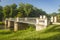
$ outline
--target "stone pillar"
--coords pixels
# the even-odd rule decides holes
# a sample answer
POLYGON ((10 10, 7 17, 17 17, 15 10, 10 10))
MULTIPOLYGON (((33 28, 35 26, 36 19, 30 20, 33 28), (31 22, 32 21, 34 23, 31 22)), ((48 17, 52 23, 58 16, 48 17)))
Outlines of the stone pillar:
POLYGON ((10 20, 11 22, 11 18, 9 18, 8 23, 8 28, 10 28, 11 24, 10 20))
POLYGON ((39 22, 38 18, 36 18, 36 24, 40 23, 39 22))
POLYGON ((45 19, 43 19, 39 20, 41 19, 36 19, 36 26, 35 24, 36 28, 36 31, 38 31, 42 30, 46 28, 48 24, 47 22, 48 22, 47 18, 45 19))
POLYGON ((50 22, 54 22, 54 19, 52 15, 50 20, 52 21, 50 22))
POLYGON ((18 22, 14 22, 14 31, 18 31, 18 22))
POLYGON ((40 15, 40 19, 42 19, 42 15, 40 15))
POLYGON ((8 21, 8 30, 10 30, 10 28, 12 25, 11 26, 12 22, 12 20, 11 22, 12 18, 9 18, 8 21))
POLYGON ((43 29, 44 26, 43 25, 36 24, 36 31, 44 30, 43 29))
POLYGON ((6 19, 5 21, 5 30, 7 26, 7 24, 6 19))
POLYGON ((9 20, 8 21, 8 29, 10 29, 11 24, 9 20))
POLYGON ((47 18, 43 21, 45 21, 44 24, 45 28, 48 24, 48 22, 47 18))
POLYGON ((41 30, 41 25, 39 25, 39 21, 37 17, 36 20, 36 26, 35 24, 36 28, 36 32, 37 31, 41 30))
POLYGON ((57 21, 57 17, 55 15, 54 20, 55 24, 57 21))
POLYGON ((25 21, 27 21, 27 18, 25 18, 25 21))
POLYGON ((43 15, 43 19, 47 18, 45 17, 47 16, 43 15))
POLYGON ((14 31, 18 31, 18 26, 19 18, 17 17, 16 21, 14 23, 14 31))
POLYGON ((17 17, 16 20, 17 23, 19 21, 19 17, 17 17))

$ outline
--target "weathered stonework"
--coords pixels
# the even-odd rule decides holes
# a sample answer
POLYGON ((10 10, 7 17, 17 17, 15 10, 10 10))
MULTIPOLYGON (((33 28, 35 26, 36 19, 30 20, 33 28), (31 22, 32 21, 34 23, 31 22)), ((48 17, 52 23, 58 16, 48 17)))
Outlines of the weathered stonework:
POLYGON ((31 19, 27 18, 18 18, 18 17, 14 19, 12 18, 11 18, 7 21, 6 19, 5 24, 6 27, 8 24, 8 29, 13 28, 15 30, 13 31, 18 31, 19 29, 23 30, 24 28, 24 30, 29 27, 27 27, 29 23, 30 24, 31 24, 35 25, 36 31, 39 31, 45 29, 47 26, 48 25, 50 24, 50 22, 54 23, 52 22, 56 23, 57 21, 57 17, 56 16, 54 17, 52 16, 49 22, 48 18, 44 15, 41 15, 40 18, 33 18, 35 19, 29 18, 31 19), (22 19, 22 20, 21 21, 21 19, 22 19), (6 24, 7 24, 7 25, 6 26, 6 24), (26 25, 27 25, 27 26, 26 27, 26 25))

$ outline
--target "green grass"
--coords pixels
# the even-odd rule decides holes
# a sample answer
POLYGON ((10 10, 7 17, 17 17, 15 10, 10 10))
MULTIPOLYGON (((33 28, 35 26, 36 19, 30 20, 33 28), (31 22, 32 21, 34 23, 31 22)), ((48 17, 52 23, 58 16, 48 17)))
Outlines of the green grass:
POLYGON ((4 25, 4 22, 0 22, 0 25, 4 25))
POLYGON ((31 28, 30 30, 26 29, 28 30, 22 30, 15 32, 14 32, 7 30, 0 30, 0 40, 60 40, 60 25, 51 25, 42 31, 31 31, 31 28))

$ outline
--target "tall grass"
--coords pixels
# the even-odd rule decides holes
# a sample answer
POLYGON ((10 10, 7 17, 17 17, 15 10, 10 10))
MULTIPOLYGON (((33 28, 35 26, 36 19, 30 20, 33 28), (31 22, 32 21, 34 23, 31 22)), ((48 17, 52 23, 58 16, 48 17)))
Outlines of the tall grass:
POLYGON ((60 25, 51 25, 42 31, 38 31, 32 30, 34 28, 30 28, 26 30, 20 30, 16 32, 13 32, 9 30, 0 30, 0 40, 60 40, 60 27, 59 29, 60 25))
POLYGON ((4 22, 0 22, 0 25, 4 25, 4 22))

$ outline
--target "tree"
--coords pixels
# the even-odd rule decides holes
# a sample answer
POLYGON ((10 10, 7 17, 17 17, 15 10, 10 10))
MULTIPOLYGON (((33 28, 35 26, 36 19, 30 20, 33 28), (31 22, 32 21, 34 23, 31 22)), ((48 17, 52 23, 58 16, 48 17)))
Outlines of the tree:
MULTIPOLYGON (((39 9, 30 4, 26 3, 27 4, 21 3, 20 2, 19 7, 17 7, 17 5, 15 3, 11 5, 7 5, 3 8, 4 18, 8 17, 7 18, 11 17, 15 18, 13 17, 39 17, 41 15, 47 15, 46 12, 41 9, 39 9)), ((1 9, 1 8, 0 7, 0 9, 1 9)))
POLYGON ((18 12, 19 13, 15 16, 18 17, 22 17, 22 13, 18 12))
POLYGON ((19 11, 21 15, 22 13, 22 17, 25 17, 26 15, 24 9, 25 4, 24 3, 20 3, 18 9, 18 13, 19 11))
POLYGON ((56 12, 52 12, 54 13, 50 14, 50 16, 56 16, 58 14, 56 12))
POLYGON ((24 10, 27 17, 28 17, 31 12, 32 12, 33 6, 30 4, 25 4, 24 10))
POLYGON ((60 14, 60 9, 58 9, 58 10, 60 14))
POLYGON ((4 16, 3 13, 3 8, 4 7, 0 6, 0 21, 2 21, 4 16))
POLYGON ((28 4, 20 3, 18 10, 19 13, 20 11, 20 15, 22 12, 22 16, 25 17, 39 17, 41 15, 46 15, 46 12, 41 9, 39 9, 30 4, 26 3, 28 4))
POLYGON ((0 12, 2 12, 3 8, 4 7, 0 6, 0 12))
POLYGON ((9 18, 10 17, 9 13, 10 15, 10 6, 7 5, 3 8, 4 18, 9 18))
POLYGON ((11 8, 10 13, 10 17, 12 17, 16 16, 17 12, 17 5, 15 3, 11 5, 10 8, 11 8))
POLYGON ((33 7, 33 10, 29 16, 32 17, 39 17, 41 15, 47 15, 46 12, 41 9, 39 9, 35 7, 33 7))

